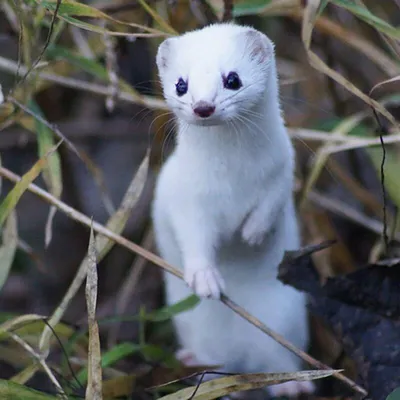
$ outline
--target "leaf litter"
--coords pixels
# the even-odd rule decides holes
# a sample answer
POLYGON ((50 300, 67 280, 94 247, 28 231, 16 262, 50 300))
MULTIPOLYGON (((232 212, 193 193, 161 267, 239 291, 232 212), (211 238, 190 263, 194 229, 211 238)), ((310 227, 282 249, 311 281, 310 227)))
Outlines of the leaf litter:
POLYGON ((310 255, 315 251, 315 246, 310 246, 300 251, 288 253, 280 266, 278 278, 284 283, 309 294, 309 308, 312 314, 320 318, 333 332, 342 344, 345 351, 356 364, 358 374, 356 382, 367 390, 370 398, 377 400, 384 400, 395 389, 400 386, 400 263, 398 259, 393 262, 382 262, 368 265, 354 272, 344 275, 328 278, 322 283, 310 255))

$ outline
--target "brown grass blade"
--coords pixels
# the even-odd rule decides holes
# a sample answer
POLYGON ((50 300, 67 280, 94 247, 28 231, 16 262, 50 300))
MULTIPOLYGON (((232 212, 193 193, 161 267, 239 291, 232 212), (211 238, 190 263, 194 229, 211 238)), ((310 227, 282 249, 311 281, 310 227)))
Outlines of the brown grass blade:
POLYGON ((293 380, 302 381, 319 379, 331 376, 333 374, 342 370, 326 370, 324 371, 303 371, 291 373, 262 373, 235 375, 211 380, 196 386, 183 389, 175 393, 164 396, 159 400, 185 400, 189 399, 198 400, 211 400, 236 392, 256 389, 293 380))
POLYGON ((88 381, 86 391, 85 399, 90 400, 102 400, 102 378, 101 355, 99 332, 98 325, 96 319, 96 310, 98 283, 97 266, 97 255, 95 239, 94 238, 93 227, 91 227, 88 254, 86 286, 86 291, 85 291, 88 314, 89 341, 88 358, 88 381))
POLYGON ((309 0, 304 11, 302 29, 302 38, 308 57, 311 66, 325 74, 340 84, 349 91, 361 99, 367 104, 383 115, 398 129, 400 129, 400 127, 394 116, 390 113, 380 104, 365 94, 358 88, 340 74, 332 69, 315 53, 310 49, 313 29, 317 18, 317 14, 322 0, 309 0))

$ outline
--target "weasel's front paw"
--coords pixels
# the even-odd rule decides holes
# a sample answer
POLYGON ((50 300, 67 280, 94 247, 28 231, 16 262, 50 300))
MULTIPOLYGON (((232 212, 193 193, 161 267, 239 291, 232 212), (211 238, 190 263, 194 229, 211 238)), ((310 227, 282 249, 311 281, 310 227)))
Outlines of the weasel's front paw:
POLYGON ((243 226, 242 231, 242 236, 243 240, 249 244, 250 246, 259 245, 262 243, 266 234, 266 230, 264 228, 261 224, 260 221, 255 219, 254 215, 250 214, 243 226))
POLYGON ((217 269, 213 267, 194 268, 185 268, 184 278, 186 282, 193 291, 200 297, 209 297, 219 299, 222 291, 224 290, 225 285, 222 277, 217 269))
POLYGON ((310 381, 290 381, 280 384, 274 385, 268 388, 272 396, 277 397, 283 396, 287 397, 291 397, 291 398, 300 396, 302 394, 312 394, 315 389, 314 383, 310 381))

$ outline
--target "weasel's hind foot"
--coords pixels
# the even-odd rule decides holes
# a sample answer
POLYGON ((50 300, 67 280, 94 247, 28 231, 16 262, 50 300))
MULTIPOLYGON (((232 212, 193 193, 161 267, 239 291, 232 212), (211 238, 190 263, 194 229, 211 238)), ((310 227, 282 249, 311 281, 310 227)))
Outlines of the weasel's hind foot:
POLYGON ((274 397, 278 397, 283 396, 291 398, 295 398, 303 394, 311 394, 314 392, 315 388, 314 384, 310 381, 289 381, 281 384, 274 385, 269 387, 270 394, 274 397))
POLYGON ((200 297, 219 299, 224 288, 224 282, 222 277, 217 269, 213 267, 193 268, 189 268, 185 270, 184 278, 189 287, 200 297))
POLYGON ((175 358, 185 366, 190 367, 199 365, 198 361, 195 356, 194 353, 189 350, 184 348, 180 348, 175 354, 175 358))

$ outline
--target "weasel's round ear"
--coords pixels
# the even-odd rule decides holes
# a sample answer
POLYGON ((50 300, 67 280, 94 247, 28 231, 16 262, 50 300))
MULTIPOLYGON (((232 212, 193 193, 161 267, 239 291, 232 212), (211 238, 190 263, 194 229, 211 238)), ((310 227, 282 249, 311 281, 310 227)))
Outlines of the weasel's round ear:
POLYGON ((269 62, 274 56, 274 46, 271 40, 264 34, 254 29, 250 29, 245 33, 246 37, 247 47, 250 51, 250 55, 251 59, 255 60, 259 63, 269 62))
POLYGON ((158 68, 160 72, 164 71, 166 67, 167 67, 169 62, 172 44, 173 38, 168 38, 161 43, 158 48, 156 59, 156 63, 158 68))

